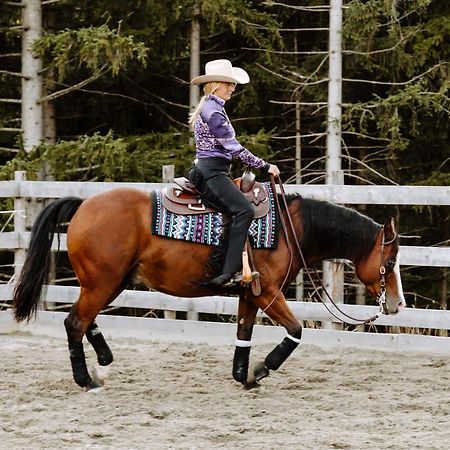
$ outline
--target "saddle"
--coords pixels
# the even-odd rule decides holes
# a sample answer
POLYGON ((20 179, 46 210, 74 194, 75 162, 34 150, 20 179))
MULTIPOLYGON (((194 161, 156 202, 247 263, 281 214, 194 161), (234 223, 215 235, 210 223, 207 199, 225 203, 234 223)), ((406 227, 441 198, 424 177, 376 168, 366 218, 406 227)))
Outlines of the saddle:
MULTIPOLYGON (((181 177, 172 179, 176 186, 165 188, 162 192, 162 202, 164 207, 168 210, 174 213, 184 215, 202 214, 206 213, 215 212, 216 210, 208 207, 203 203, 199 193, 194 185, 186 177, 181 177)), ((260 183, 255 181, 255 174, 245 171, 243 176, 232 181, 240 188, 240 189, 251 204, 255 210, 254 217, 256 219, 265 216, 269 210, 269 204, 268 197, 266 192, 260 183)))

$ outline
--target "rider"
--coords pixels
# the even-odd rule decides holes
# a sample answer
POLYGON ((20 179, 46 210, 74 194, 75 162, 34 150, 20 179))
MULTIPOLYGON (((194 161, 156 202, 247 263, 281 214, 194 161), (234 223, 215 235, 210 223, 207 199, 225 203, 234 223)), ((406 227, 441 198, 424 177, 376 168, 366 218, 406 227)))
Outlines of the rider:
POLYGON ((196 159, 193 166, 190 170, 188 177, 208 203, 224 213, 231 216, 231 223, 224 265, 220 275, 212 279, 209 283, 217 287, 232 284, 237 274, 242 268, 242 253, 254 212, 253 207, 232 181, 230 175, 230 166, 232 158, 236 158, 251 167, 263 170, 274 176, 279 176, 280 172, 277 166, 269 163, 254 155, 237 141, 235 137, 235 132, 224 109, 225 102, 231 98, 237 84, 247 84, 250 80, 246 71, 237 67, 233 67, 230 61, 225 59, 209 61, 205 66, 205 75, 195 77, 190 83, 197 84, 204 84, 203 88, 204 94, 195 111, 191 114, 189 122, 193 126, 196 146, 196 159))

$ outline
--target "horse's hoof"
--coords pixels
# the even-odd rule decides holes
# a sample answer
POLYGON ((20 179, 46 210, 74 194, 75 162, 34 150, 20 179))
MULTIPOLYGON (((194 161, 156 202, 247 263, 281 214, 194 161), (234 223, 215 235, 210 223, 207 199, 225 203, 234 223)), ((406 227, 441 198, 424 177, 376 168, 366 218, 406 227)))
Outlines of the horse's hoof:
POLYGON ((99 393, 104 390, 104 387, 102 386, 100 386, 98 387, 87 390, 86 389, 86 393, 94 394, 99 393))
POLYGON ((246 386, 249 386, 249 389, 260 386, 259 385, 259 381, 264 378, 268 376, 270 371, 269 370, 266 366, 263 360, 254 365, 252 370, 250 372, 246 382, 245 383, 246 386))
POLYGON ((263 361, 261 361, 255 365, 253 372, 254 374, 254 382, 258 382, 269 375, 269 369, 268 369, 263 361))
POLYGON ((91 379, 85 388, 87 393, 97 393, 103 390, 103 386, 97 382, 91 379))
POLYGON ((249 390, 254 389, 260 387, 260 384, 256 381, 254 380, 250 382, 249 381, 242 383, 245 390, 249 390))

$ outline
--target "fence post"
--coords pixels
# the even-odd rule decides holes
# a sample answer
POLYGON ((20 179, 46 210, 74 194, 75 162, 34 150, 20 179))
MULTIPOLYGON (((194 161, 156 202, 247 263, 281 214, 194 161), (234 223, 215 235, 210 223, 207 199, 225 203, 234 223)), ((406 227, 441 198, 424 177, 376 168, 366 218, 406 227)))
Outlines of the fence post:
MULTIPOLYGON (((162 168, 162 179, 163 183, 169 183, 173 180, 174 176, 174 165, 163 165, 162 168)), ((164 313, 164 318, 167 319, 176 319, 176 311, 170 310, 165 310, 164 313)))
MULTIPOLYGON (((174 165, 162 165, 162 175, 163 183, 168 183, 173 181, 175 170, 174 165)), ((198 320, 198 312, 194 311, 187 311, 186 316, 187 320, 198 320)), ((164 318, 171 319, 176 319, 176 311, 164 310, 164 318)))
MULTIPOLYGON (((342 265, 334 260, 327 260, 322 262, 323 268, 323 285, 335 303, 343 303, 344 297, 344 271, 342 265)), ((341 323, 322 321, 322 329, 342 330, 343 328, 341 323)), ((323 301, 327 303, 331 306, 331 310, 334 312, 335 310, 330 301, 325 293, 322 294, 323 301)))
MULTIPOLYGON (((355 300, 356 305, 362 305, 362 306, 366 304, 366 290, 365 286, 355 275, 356 291, 356 302, 355 300)), ((362 324, 359 328, 359 331, 365 331, 367 326, 363 325, 362 324)))
MULTIPOLYGON (((23 248, 20 233, 26 232, 26 200, 21 195, 20 182, 19 184, 19 191, 18 196, 14 198, 14 232, 18 234, 18 247, 15 251, 14 256, 14 282, 16 283, 19 278, 26 256, 26 250, 23 248)), ((14 176, 14 180, 18 182, 26 180, 26 171, 15 171, 14 176)))

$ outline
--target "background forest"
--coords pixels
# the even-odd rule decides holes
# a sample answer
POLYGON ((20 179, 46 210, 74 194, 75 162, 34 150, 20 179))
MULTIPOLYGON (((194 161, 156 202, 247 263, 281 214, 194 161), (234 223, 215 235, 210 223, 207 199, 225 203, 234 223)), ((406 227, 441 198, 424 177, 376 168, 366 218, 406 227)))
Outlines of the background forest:
MULTIPOLYGON (((137 0, 104 2, 97 0, 42 1, 45 33, 33 48, 44 60, 46 124, 44 144, 29 152, 23 149, 20 134, 20 104, 9 100, 20 99, 21 10, 16 1, 0 2, 0 139, 1 179, 11 179, 15 170, 27 170, 29 179, 36 177, 76 181, 131 181, 160 182, 162 164, 174 164, 177 177, 184 175, 195 154, 188 122, 192 20, 199 20, 201 33, 201 68, 209 59, 226 58, 249 71, 251 83, 239 88, 227 108, 242 143, 253 152, 279 165, 284 183, 325 183, 326 115, 328 64, 328 1, 320 0, 253 1, 249 0, 137 0)), ((343 57, 343 166, 346 184, 424 185, 450 185, 449 109, 450 2, 439 0, 353 0, 344 2, 343 57)), ((359 209, 381 223, 389 215, 395 215, 405 245, 449 245, 449 207, 410 208, 360 205, 359 209)), ((448 278, 447 268, 401 268, 409 305, 447 308, 448 278)))

